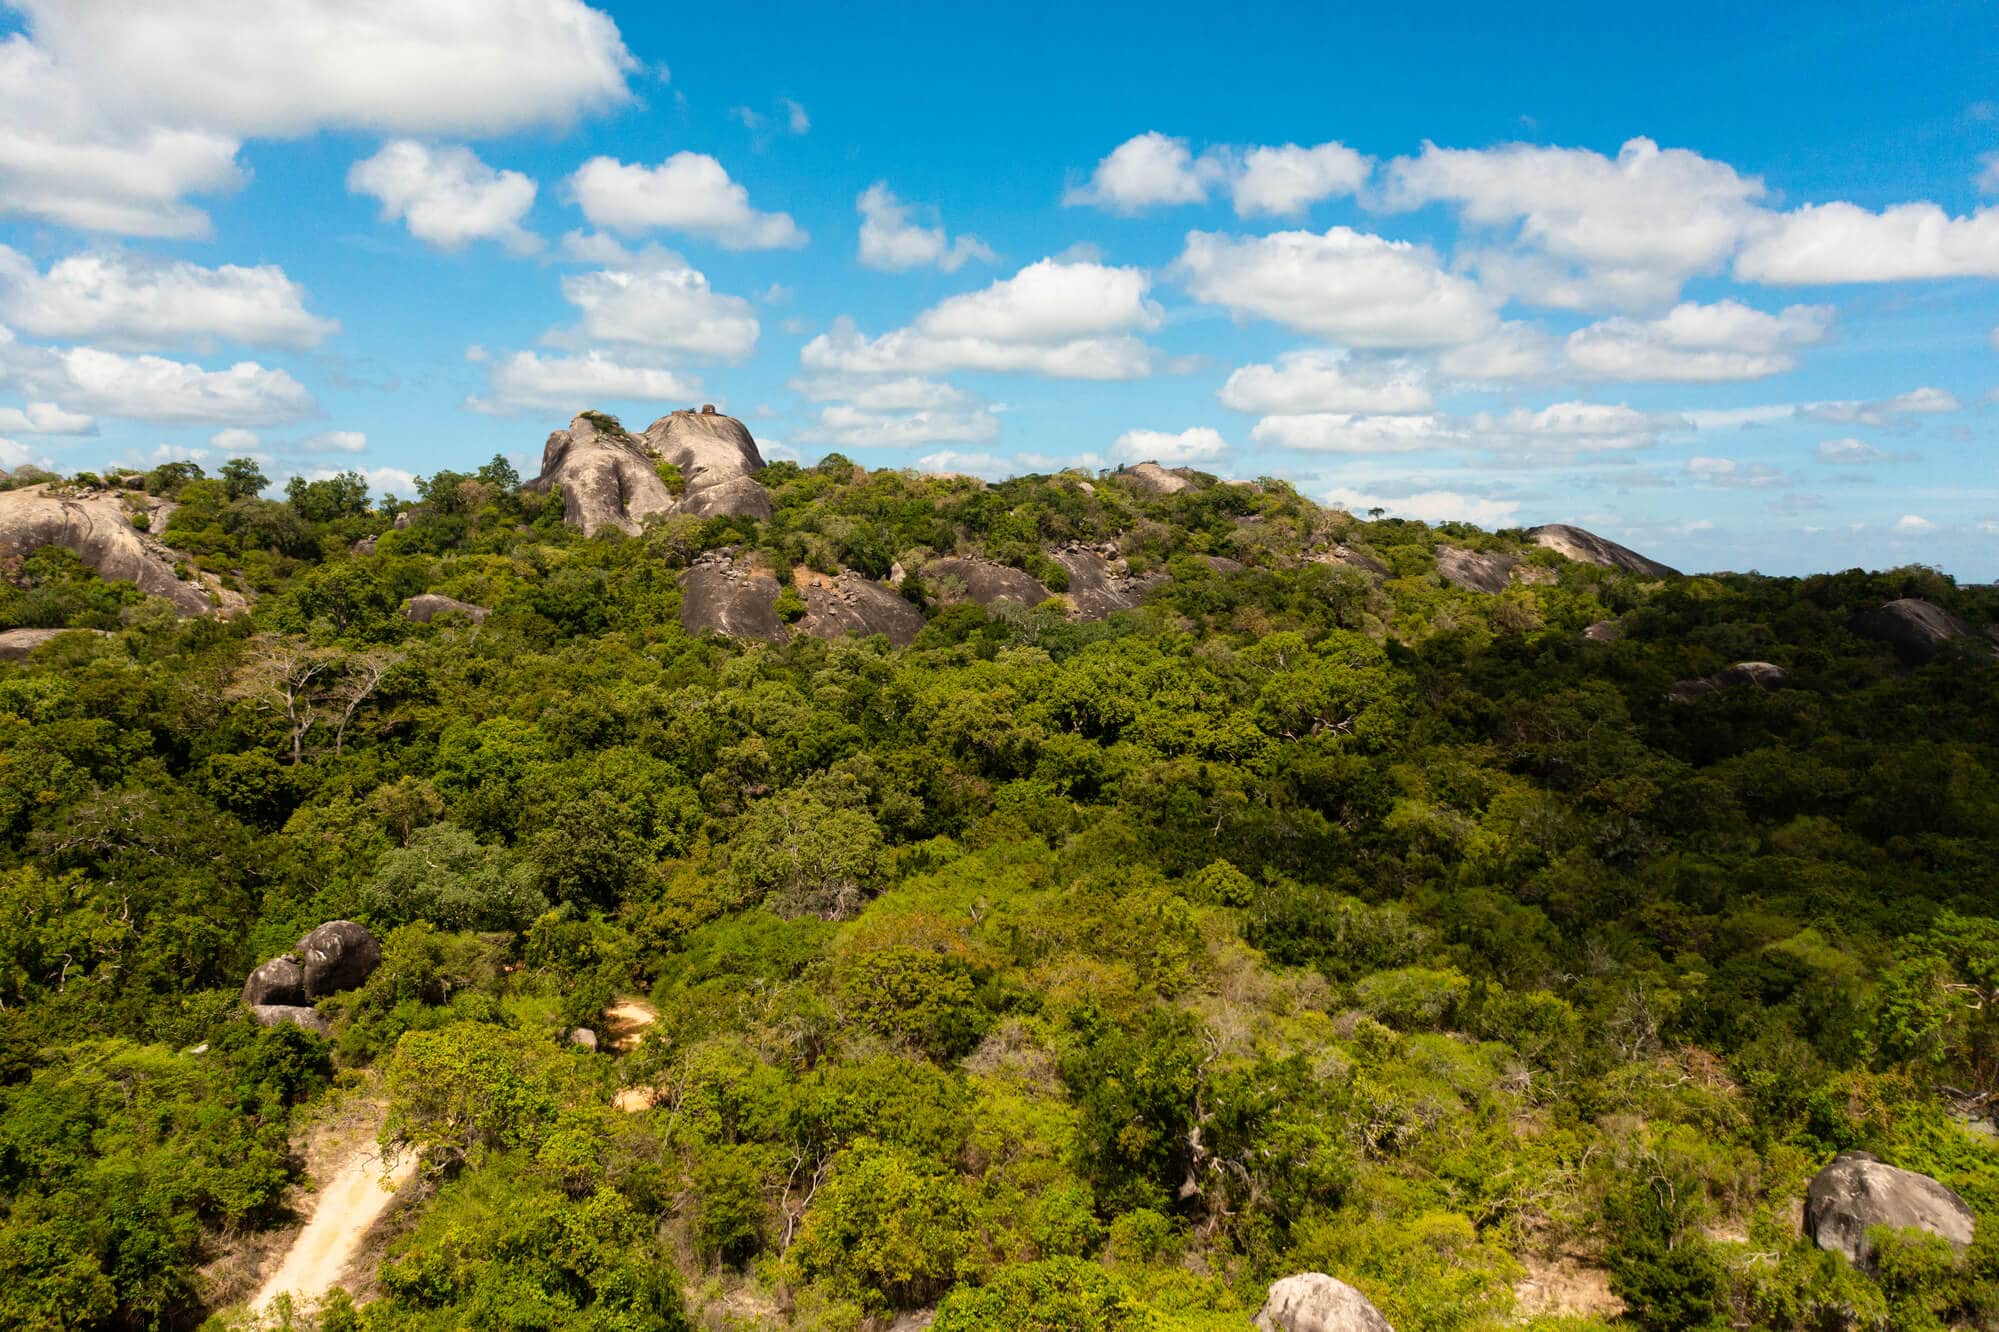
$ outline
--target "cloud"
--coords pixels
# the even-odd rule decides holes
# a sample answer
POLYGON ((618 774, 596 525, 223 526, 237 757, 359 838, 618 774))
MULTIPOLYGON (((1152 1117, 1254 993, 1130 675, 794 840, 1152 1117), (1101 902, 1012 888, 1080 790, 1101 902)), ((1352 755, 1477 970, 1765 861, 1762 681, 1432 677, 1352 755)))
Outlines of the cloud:
POLYGON ((334 452, 359 453, 366 450, 367 438, 364 433, 353 431, 328 431, 305 438, 297 446, 302 452, 313 453, 334 452))
POLYGON ((910 220, 917 207, 900 202, 881 181, 876 183, 858 197, 857 210, 863 218, 859 240, 859 260, 864 266, 884 271, 901 271, 933 264, 946 272, 954 272, 970 259, 993 263, 997 255, 976 237, 960 235, 955 242, 949 242, 942 223, 929 228, 910 220))
POLYGON ((1236 317, 1255 316, 1358 348, 1423 348, 1461 345, 1487 335, 1499 325, 1490 299, 1470 280, 1443 271, 1429 248, 1334 226, 1323 234, 1297 230, 1241 239, 1218 233, 1190 232, 1173 270, 1195 299, 1229 309, 1236 317))
POLYGON ((1796 365, 1796 349, 1822 341, 1834 317, 1830 306, 1791 306, 1774 316, 1729 299, 1712 304, 1682 303, 1661 318, 1642 322, 1619 316, 1572 332, 1565 343, 1569 361, 1576 368, 1601 378, 1625 380, 1721 381, 1757 379, 1788 371, 1796 365))
POLYGON ((1954 395, 1943 389, 1925 386, 1883 400, 1867 401, 1837 401, 1806 404, 1798 408, 1798 414, 1812 420, 1834 423, 1856 423, 1881 428, 1913 428, 1908 416, 1947 414, 1962 410, 1963 405, 1954 395))
POLYGON ((1817 458, 1823 463, 1843 465, 1860 465, 1886 462, 1894 460, 1894 455, 1860 439, 1848 437, 1823 441, 1816 448, 1817 458))
POLYGON ((1227 455, 1230 446, 1216 429, 1205 427, 1194 427, 1175 433, 1146 429, 1129 430, 1118 436, 1110 448, 1111 457, 1123 462, 1156 461, 1166 465, 1173 465, 1216 461, 1227 455))
POLYGON ((522 229, 519 222, 532 205, 538 190, 534 181, 517 171, 495 171, 464 146, 430 147, 410 139, 386 143, 375 155, 354 164, 347 175, 348 189, 380 200, 383 220, 403 219, 411 235, 437 248, 457 251, 476 239, 495 239, 513 253, 529 253, 541 248, 541 239, 522 229))
POLYGON ((1118 146, 1097 165, 1087 186, 1070 188, 1063 197, 1064 206, 1095 206, 1128 216, 1155 206, 1204 202, 1210 185, 1221 175, 1221 163, 1207 158, 1196 161, 1184 140, 1154 131, 1140 134, 1118 146))
POLYGON ((1514 228, 1504 239, 1528 256, 1544 256, 1557 265, 1512 268, 1488 256, 1489 286, 1531 303, 1581 309, 1606 302, 1629 308, 1657 307, 1673 300, 1688 277, 1719 271, 1763 212, 1755 203, 1766 193, 1760 178, 1742 176, 1729 165, 1683 149, 1662 149, 1650 139, 1627 140, 1614 160, 1589 150, 1518 144, 1475 150, 1445 149, 1427 143, 1420 154, 1391 161, 1379 203, 1395 211, 1441 202, 1455 206, 1462 221, 1476 227, 1514 228), (1565 283, 1549 280, 1564 269, 1571 275, 1565 283))
POLYGON ((999 436, 1000 422, 992 408, 982 404, 964 409, 877 410, 848 403, 833 403, 822 408, 815 421, 797 433, 803 441, 847 447, 906 448, 938 443, 990 443, 999 436))
POLYGON ((761 329, 749 300, 712 291, 705 275, 671 252, 654 249, 630 258, 629 266, 569 275, 560 283, 564 298, 580 310, 582 317, 577 330, 556 330, 547 340, 562 344, 621 342, 730 362, 742 361, 754 351, 761 329))
POLYGON ((276 266, 206 268, 187 261, 170 261, 116 252, 82 253, 58 261, 44 273, 16 251, 0 245, 0 318, 36 336, 84 341, 123 350, 212 345, 216 341, 301 348, 315 346, 340 328, 337 322, 307 312, 305 289, 276 266))
POLYGON ((186 196, 235 191, 248 177, 236 157, 246 137, 297 137, 328 128, 419 134, 491 135, 562 123, 629 97, 624 77, 635 65, 610 18, 577 0, 431 0, 414 7, 389 0, 277 0, 257 7, 252 23, 236 0, 180 0, 168 6, 143 0, 21 0, 32 31, 0 40, 0 211, 81 229, 137 236, 189 238, 209 235, 210 221, 186 196))
POLYGON ((785 113, 787 126, 793 135, 803 135, 810 131, 811 123, 807 111, 801 104, 791 98, 780 98, 778 104, 785 113))
POLYGON ((803 247, 809 238, 788 213, 760 212, 750 206, 746 188, 732 180, 719 162, 710 156, 682 150, 655 167, 623 163, 609 157, 593 157, 568 179, 568 192, 593 224, 629 235, 661 227, 703 236, 730 250, 759 250, 803 247))
POLYGON ((1323 493, 1325 504, 1355 513, 1364 513, 1379 508, 1394 516, 1412 518, 1426 522, 1465 521, 1489 528, 1510 524, 1521 505, 1516 501, 1496 499, 1443 490, 1424 491, 1392 498, 1344 488, 1335 488, 1323 493))
POLYGON ((18 0, 30 19, 35 42, 84 82, 115 117, 133 122, 189 125, 242 137, 293 137, 332 127, 397 133, 495 135, 563 123, 629 99, 626 76, 637 68, 611 17, 577 0, 428 0, 417 6, 394 0, 268 0, 248 19, 238 0, 178 0, 169 6, 148 0, 18 0))
POLYGON ((955 369, 1029 372, 1062 378, 1119 379, 1143 377, 1150 371, 1151 349, 1132 333, 1157 327, 1163 315, 1147 295, 1150 280, 1142 270, 1044 259, 981 290, 954 296, 919 314, 911 325, 868 340, 846 319, 802 349, 801 362, 808 370, 871 374, 940 372, 955 369))
POLYGON ((941 474, 962 474, 994 479, 1015 474, 1020 470, 1014 460, 998 456, 988 452, 968 452, 953 450, 940 450, 916 459, 916 466, 925 472, 941 474))
POLYGON ((1341 351, 1312 348, 1283 353, 1275 364, 1251 364, 1233 371, 1217 395, 1224 406, 1240 412, 1278 415, 1323 412, 1348 413, 1420 413, 1428 410, 1433 402, 1422 368, 1405 361, 1362 361, 1341 351))
POLYGON ((1358 193, 1371 172, 1372 160, 1336 141, 1308 148, 1292 144, 1251 148, 1246 152, 1230 186, 1237 216, 1299 216, 1313 203, 1331 196, 1358 193))
POLYGON ((1314 452, 1362 453, 1395 453, 1464 445, 1468 441, 1464 430, 1448 417, 1433 414, 1365 415, 1346 413, 1311 413, 1266 416, 1251 429, 1251 438, 1260 444, 1314 452))
POLYGON ((1734 488, 1763 488, 1789 483, 1789 477, 1766 464, 1741 462, 1726 457, 1696 456, 1687 459, 1683 470, 1692 479, 1706 484, 1734 488))
POLYGON ((1562 344, 1539 325, 1509 320, 1477 340, 1444 350, 1437 359, 1437 372, 1447 379, 1473 385, 1541 379, 1553 374, 1561 357, 1562 344))
MULTIPOLYGON (((210 443, 216 449, 237 457, 257 450, 261 442, 259 435, 250 430, 232 427, 218 431, 210 437, 210 443)), ((184 450, 184 452, 197 456, 206 456, 206 450, 184 450)))
POLYGON ((1744 246, 1733 267, 1736 279, 1774 285, 1861 283, 1970 276, 1999 277, 1999 208, 1985 208, 1955 219, 1934 203, 1907 203, 1874 213, 1847 202, 1809 205, 1779 216, 1744 246))
POLYGON ((0 212, 79 229, 149 237, 190 238, 210 234, 208 215, 185 201, 185 195, 228 192, 239 188, 247 177, 236 161, 237 138, 204 130, 119 121, 107 117, 94 88, 54 62, 48 52, 18 33, 0 42, 0 212))
POLYGON ((1498 452, 1569 455, 1577 453, 1626 451, 1653 446, 1661 433, 1691 430, 1693 424, 1680 414, 1639 411, 1623 404, 1600 404, 1571 401, 1554 404, 1537 410, 1517 409, 1501 414, 1481 413, 1470 420, 1470 431, 1479 447, 1498 452))
POLYGON ((1917 534, 1926 533, 1934 529, 1936 524, 1923 516, 1912 514, 1904 514, 1895 522, 1896 531, 1908 534, 1917 534))
POLYGON ((467 398, 467 408, 490 415, 508 415, 539 408, 571 413, 608 401, 687 401, 700 396, 699 381, 683 378, 668 368, 621 362, 608 352, 592 349, 576 355, 545 357, 533 351, 519 351, 497 361, 491 366, 488 396, 467 398))
POLYGON ((0 407, 0 431, 16 434, 71 436, 84 436, 97 434, 96 420, 87 414, 71 412, 49 402, 31 402, 22 407, 0 407))
POLYGON ((24 356, 12 357, 12 349, 0 344, 0 374, 77 409, 104 416, 162 424, 269 425, 305 418, 318 410, 312 395, 286 372, 245 361, 218 372, 153 355, 126 356, 85 346, 62 350, 26 349, 24 356))
POLYGON ((1981 168, 1975 180, 1976 187, 1981 194, 1999 194, 1999 153, 1987 153, 1981 157, 1981 168))
POLYGON ((1087 185, 1069 188, 1062 201, 1067 206, 1095 206, 1127 217, 1154 207, 1206 202, 1211 187, 1226 185, 1238 216, 1297 216, 1319 199, 1357 192, 1368 178, 1372 160, 1335 141, 1305 148, 1295 144, 1253 147, 1242 151, 1219 145, 1195 157, 1185 140, 1153 131, 1128 139, 1098 163, 1087 185))
POLYGON ((813 401, 825 403, 816 420, 798 434, 802 440, 846 447, 904 448, 934 443, 990 443, 999 436, 1001 406, 989 404, 970 392, 944 382, 917 377, 882 380, 850 375, 824 375, 792 382, 791 387, 813 401))

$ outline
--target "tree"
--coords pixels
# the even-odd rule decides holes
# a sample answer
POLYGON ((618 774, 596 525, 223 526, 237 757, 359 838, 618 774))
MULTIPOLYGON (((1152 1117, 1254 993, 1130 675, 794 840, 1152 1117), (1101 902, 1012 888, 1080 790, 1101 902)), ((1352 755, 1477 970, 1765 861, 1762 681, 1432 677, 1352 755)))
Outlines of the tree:
POLYGON ((233 500, 256 496, 270 483, 255 460, 241 457, 230 459, 221 466, 218 475, 223 485, 228 499, 233 500))
POLYGON ((327 700, 326 688, 335 665, 335 653, 269 633, 254 637, 225 690, 224 698, 245 703, 279 718, 285 730, 293 765, 302 762, 304 738, 320 719, 327 700))

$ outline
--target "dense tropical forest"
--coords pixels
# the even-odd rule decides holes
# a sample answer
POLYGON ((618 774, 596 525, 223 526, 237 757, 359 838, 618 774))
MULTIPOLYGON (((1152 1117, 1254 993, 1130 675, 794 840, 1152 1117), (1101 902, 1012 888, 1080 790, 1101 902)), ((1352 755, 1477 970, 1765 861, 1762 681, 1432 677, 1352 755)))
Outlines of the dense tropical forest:
POLYGON ((798 1328, 1052 1329, 1247 1329, 1277 1277, 1321 1271, 1359 1289, 1397 1331, 1999 1328, 1999 670, 1990 647, 1999 594, 1929 571, 1651 577, 1568 560, 1517 533, 1321 510, 1279 481, 1152 489, 1080 472, 987 483, 859 468, 839 456, 762 468, 770 518, 675 515, 586 537, 505 462, 427 477, 414 501, 377 503, 360 476, 293 482, 279 501, 249 461, 63 483, 172 501, 154 535, 252 605, 234 617, 186 616, 53 546, 8 564, 0 628, 72 629, 0 671, 0 1324, 25 1328, 798 1328), (358 1118, 416 1171, 373 1237, 366 1274, 314 1307, 245 1308, 310 1201, 313 1143, 358 1118), (684 571, 719 548, 776 580, 778 617, 797 623, 814 574, 889 579, 924 622, 906 647, 879 637, 741 639, 683 628, 684 571), (1849 1149, 1940 1181, 1979 1218, 1969 1248, 1916 1229, 1876 1231, 1864 1265, 1813 1244, 1800 1222, 1808 1181, 1849 1149), (243 978, 324 922, 346 920, 381 940, 381 964, 302 1023, 249 1020, 243 978), (1944 607, 1974 631, 1917 665, 1850 624, 1899 597, 1944 607), (1099 620, 1072 615, 1055 549, 1112 547, 1144 596, 1099 620), (919 568, 951 554, 1023 570, 1056 596, 982 606, 919 568), (1440 578, 1439 547, 1518 560, 1497 593, 1440 578), (1746 660, 1782 668, 1769 679, 1674 691, 1746 660), (410 618, 424 593, 486 610, 410 618))

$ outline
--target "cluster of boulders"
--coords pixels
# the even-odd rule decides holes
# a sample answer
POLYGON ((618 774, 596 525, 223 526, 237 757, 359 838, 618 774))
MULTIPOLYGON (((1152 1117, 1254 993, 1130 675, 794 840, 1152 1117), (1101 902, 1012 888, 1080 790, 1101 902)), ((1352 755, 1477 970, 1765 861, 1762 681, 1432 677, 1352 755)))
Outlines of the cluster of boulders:
POLYGON ((1754 686, 1767 691, 1775 691, 1787 687, 1791 674, 1784 668, 1769 662, 1745 661, 1735 663, 1712 675, 1674 682, 1668 693, 1669 700, 1680 703, 1691 703, 1744 686, 1754 686))
POLYGON ((259 1024, 269 1026, 288 1022, 324 1035, 330 1032, 326 1020, 311 1005, 315 1000, 362 985, 380 964, 382 955, 380 943, 369 929, 353 921, 337 920, 320 925, 303 936, 292 951, 266 961, 251 972, 242 988, 242 1001, 259 1024))
MULTIPOLYGON (((1939 1236, 1960 1253, 1969 1248, 1974 1239, 1975 1214, 1955 1192, 1929 1176, 1888 1165, 1869 1152, 1842 1152, 1809 1182, 1803 1220, 1805 1234, 1822 1250, 1840 1253, 1857 1268, 1873 1271, 1876 1248, 1869 1232, 1876 1227, 1912 1229, 1939 1236)), ((1368 1299, 1352 1286, 1320 1272, 1290 1275, 1273 1283, 1253 1325, 1264 1332, 1393 1332, 1391 1325, 1368 1299)))
POLYGON ((764 462, 744 423, 705 404, 701 410, 673 411, 634 436, 611 418, 591 411, 577 415, 566 430, 553 432, 546 443, 541 473, 529 486, 540 493, 559 486, 566 520, 591 534, 609 526, 636 536, 646 518, 656 515, 737 516, 767 519, 772 513, 768 492, 753 478, 764 462), (679 474, 677 491, 661 473, 660 463, 670 464, 679 474))

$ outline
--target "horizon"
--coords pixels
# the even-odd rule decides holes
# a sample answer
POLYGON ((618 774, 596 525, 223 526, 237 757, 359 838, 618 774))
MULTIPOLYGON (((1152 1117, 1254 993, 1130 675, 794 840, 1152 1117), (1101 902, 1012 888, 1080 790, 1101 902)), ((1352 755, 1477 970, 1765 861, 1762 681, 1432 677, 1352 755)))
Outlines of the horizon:
POLYGON ((533 476, 546 433, 588 408, 635 422, 708 401, 745 422, 769 458, 1000 476, 1157 461, 1235 479, 1278 477, 1318 504, 1495 530, 1570 522, 1681 568, 1790 574, 1926 563, 1972 584, 1999 581, 1999 489, 1989 457, 1999 399, 1999 97, 1988 74, 1999 25, 1985 8, 1953 3, 1746 16, 1714 5, 1522 23, 1452 7, 1325 20, 1301 7, 1265 7, 1252 24, 1210 32, 1188 7, 845 18, 808 9, 675 15, 571 0, 452 1, 405 13, 382 4, 274 7, 254 41, 220 40, 229 5, 13 0, 0 17, 0 254, 0 465, 78 469, 252 456, 274 480, 360 469, 378 490, 412 496, 415 476, 505 456, 533 476))

